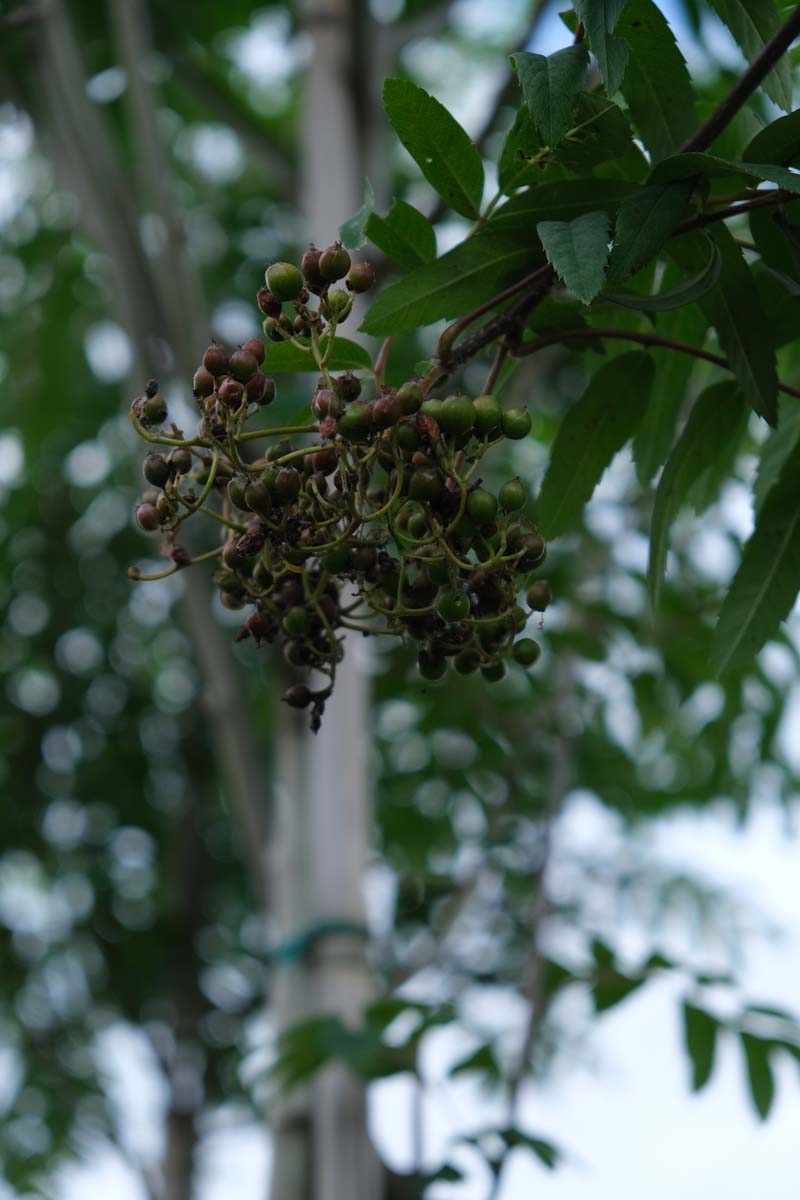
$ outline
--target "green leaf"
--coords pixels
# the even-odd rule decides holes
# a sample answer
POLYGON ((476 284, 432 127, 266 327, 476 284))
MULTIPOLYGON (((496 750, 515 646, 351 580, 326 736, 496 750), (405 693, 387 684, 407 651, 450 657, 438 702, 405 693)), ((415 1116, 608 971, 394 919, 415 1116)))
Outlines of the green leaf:
POLYGON ((537 132, 527 107, 523 106, 518 110, 513 124, 506 137, 498 162, 498 184, 505 194, 509 194, 521 186, 539 182, 545 172, 547 164, 540 160, 545 148, 537 132))
MULTIPOLYGON (((732 34, 748 63, 755 59, 782 23, 773 0, 708 0, 711 6, 732 34)), ((785 55, 766 77, 763 87, 774 103, 788 112, 792 105, 792 85, 790 65, 785 55)))
POLYGON ((482 1074, 487 1080, 498 1081, 502 1078, 502 1071, 495 1052, 491 1044, 487 1043, 456 1063, 448 1071, 449 1076, 454 1077, 463 1074, 475 1072, 482 1074))
POLYGON ((584 175, 596 168, 617 173, 619 178, 639 179, 648 173, 648 165, 640 150, 634 145, 632 131, 626 115, 619 106, 601 94, 583 92, 578 97, 573 126, 564 137, 554 155, 554 162, 576 174, 584 175))
POLYGON ((583 396, 566 415, 553 445, 549 464, 536 505, 537 517, 545 536, 554 537, 577 525, 583 508, 612 459, 632 435, 645 410, 653 380, 653 364, 649 355, 636 352, 621 355, 600 367, 591 380, 583 396))
MULTIPOLYGON (((727 228, 718 224, 710 234, 719 247, 722 258, 722 269, 717 284, 700 298, 699 303, 718 335, 721 346, 752 408, 774 426, 777 418, 777 377, 774 353, 766 320, 760 308, 757 287, 740 249, 727 228)), ((698 241, 692 236, 684 236, 670 244, 669 255, 685 270, 694 269, 699 251, 698 241)))
POLYGON ((751 139, 741 156, 744 161, 753 162, 773 163, 787 166, 800 164, 800 109, 779 118, 764 128, 751 139))
MULTIPOLYGON (((633 443, 633 454, 639 481, 644 487, 664 463, 671 449, 679 416, 685 397, 687 383, 696 361, 686 354, 654 348, 653 354, 656 367, 651 396, 642 421, 636 432, 633 443)), ((688 306, 662 316, 658 324, 658 332, 663 336, 690 345, 702 346, 709 323, 697 305, 688 306)), ((677 273, 675 267, 670 265, 665 273, 665 280, 671 279, 677 273)))
POLYGON ((783 464, 776 482, 767 495, 758 514, 754 531, 744 548, 741 562, 722 607, 716 629, 712 655, 718 674, 746 667, 765 643, 778 632, 781 622, 789 615, 800 586, 800 506, 797 502, 797 482, 800 471, 800 446, 795 445, 783 464))
POLYGON ((375 194, 369 179, 365 179, 364 201, 361 207, 355 215, 340 226, 339 232, 341 241, 348 250, 359 250, 364 244, 366 240, 365 226, 374 208, 375 194))
POLYGON ((674 310, 691 303, 701 297, 715 285, 721 273, 722 261, 718 246, 710 241, 710 253, 706 265, 695 275, 674 286, 654 295, 643 295, 632 292, 602 292, 602 299, 630 308, 646 312, 662 312, 674 310))
POLYGON ((785 395, 780 397, 778 429, 772 432, 762 448, 756 477, 753 489, 756 512, 761 510, 768 495, 776 483, 787 459, 800 442, 800 399, 785 395))
POLYGON ((800 227, 796 223, 798 216, 793 205, 770 208, 755 209, 749 213, 749 223, 752 236, 764 264, 792 277, 796 280, 800 279, 800 227))
POLYGON ((422 213, 402 199, 395 199, 391 209, 385 217, 373 213, 369 215, 365 228, 366 236, 385 254, 405 270, 433 261, 436 256, 436 234, 430 222, 422 213))
POLYGON ((426 179, 453 210, 466 217, 475 219, 479 216, 484 180, 483 166, 479 151, 462 127, 441 103, 421 88, 407 80, 389 78, 384 82, 383 97, 388 117, 400 140, 417 163, 426 179))
POLYGON ((690 182, 679 182, 668 185, 650 185, 634 191, 622 201, 616 221, 614 244, 609 264, 608 279, 609 283, 617 283, 637 272, 656 255, 686 214, 693 186, 690 182))
POLYGON ((469 238, 436 261, 417 268, 384 290, 368 310, 361 328, 365 332, 379 336, 411 330, 443 318, 458 316, 487 300, 510 283, 542 263, 542 257, 536 248, 509 237, 499 237, 488 226, 484 231, 469 238))
POLYGON ((555 1169, 562 1152, 552 1143, 534 1135, 527 1134, 515 1127, 507 1127, 497 1131, 500 1136, 509 1148, 522 1147, 529 1149, 548 1169, 555 1169))
POLYGON ((743 1031, 739 1035, 745 1058, 745 1065, 751 1098, 760 1119, 765 1120, 769 1114, 775 1096, 775 1085, 770 1060, 770 1043, 743 1031))
MULTIPOLYGON (((271 343, 267 346, 265 368, 270 374, 297 372, 318 372, 319 368, 312 354, 304 351, 289 343, 271 343)), ((335 337, 332 354, 327 365, 333 370, 352 370, 371 369, 371 357, 364 347, 348 339, 335 337)), ((327 345, 327 334, 320 339, 320 349, 325 352, 327 345)), ((297 338, 303 345, 310 346, 309 339, 297 338)))
POLYGON ((580 301, 588 305, 598 293, 603 285, 608 254, 609 229, 607 213, 602 212, 591 212, 569 221, 544 221, 537 224, 537 232, 542 242, 548 260, 566 285, 580 301))
POLYGON ((517 74, 527 108, 539 133, 549 147, 554 148, 572 125, 577 98, 589 65, 589 52, 582 43, 558 51, 550 56, 521 52, 511 56, 511 62, 517 74))
POLYGON ((692 1091, 697 1092, 707 1084, 712 1074, 716 1047, 716 1041, 719 1024, 717 1020, 707 1012, 684 1001, 683 1010, 684 1038, 687 1052, 692 1064, 692 1091))
POLYGON ((592 997, 596 1013, 603 1012, 618 1004, 641 986, 644 981, 643 977, 629 977, 614 969, 608 969, 602 971, 592 989, 592 997))
MULTIPOLYGON (((578 302, 550 295, 538 304, 527 323, 527 327, 540 336, 566 331, 591 328, 585 314, 585 307, 578 302)), ((589 340, 584 338, 572 339, 564 338, 564 344, 576 351, 592 350, 601 354, 605 353, 602 339, 589 340)))
POLYGON ((719 178, 738 176, 755 179, 762 182, 771 182, 791 192, 800 192, 800 176, 783 166, 745 161, 735 162, 707 154, 693 152, 667 158, 654 169, 649 182, 667 182, 680 179, 689 179, 698 177, 719 178))
POLYGON ((648 585, 653 609, 657 608, 667 555, 671 525, 690 488, 721 452, 727 440, 739 427, 739 417, 746 404, 736 383, 727 381, 707 388, 695 403, 682 434, 667 461, 656 492, 650 534, 650 552, 648 570, 648 585))
POLYGON ((517 239, 534 240, 537 223, 546 220, 569 220, 585 213, 602 210, 612 218, 626 196, 634 190, 637 185, 616 179, 594 179, 590 180, 566 180, 543 184, 512 197, 496 210, 486 228, 517 239))
POLYGON ((573 0, 574 7, 584 25, 603 78, 607 95, 612 96, 619 88, 625 72, 629 57, 629 46, 625 38, 612 36, 626 0, 573 0))
POLYGON ((694 105, 694 94, 688 70, 668 22, 653 0, 628 0, 617 29, 631 44, 631 56, 621 89, 630 110, 630 115, 646 146, 654 163, 675 152, 696 128, 697 123, 694 105))

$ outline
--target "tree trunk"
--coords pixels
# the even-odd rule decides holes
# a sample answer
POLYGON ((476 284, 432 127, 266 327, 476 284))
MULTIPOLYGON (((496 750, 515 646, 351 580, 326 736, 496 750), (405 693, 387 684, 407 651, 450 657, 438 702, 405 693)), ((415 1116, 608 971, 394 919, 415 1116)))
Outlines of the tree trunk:
MULTIPOLYGON (((371 990, 363 937, 354 931, 365 924, 363 889, 371 823, 367 759, 369 731, 367 684, 353 652, 357 635, 349 635, 334 694, 328 703, 319 734, 314 735, 290 713, 285 715, 282 733, 282 775, 276 835, 275 907, 284 937, 333 922, 347 922, 354 934, 327 934, 316 939, 301 967, 283 970, 274 993, 275 1020, 280 1030, 312 1012, 335 1014, 349 1022, 359 1022, 371 990)), ((354 49, 368 37, 368 20, 357 0, 312 0, 304 7, 304 21, 312 46, 304 97, 302 194, 310 237, 321 249, 336 237, 339 225, 361 205, 363 148, 359 139, 359 99, 354 49)), ((367 1135, 364 1085, 343 1067, 330 1066, 316 1076, 310 1088, 286 1102, 273 1123, 275 1148, 270 1200, 378 1200, 382 1192, 381 1168, 367 1135)))

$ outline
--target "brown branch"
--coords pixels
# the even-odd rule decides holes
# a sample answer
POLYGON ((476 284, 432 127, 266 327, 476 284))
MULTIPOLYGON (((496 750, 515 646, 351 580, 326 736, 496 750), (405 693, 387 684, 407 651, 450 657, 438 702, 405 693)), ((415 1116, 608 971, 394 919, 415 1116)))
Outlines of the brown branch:
MULTIPOLYGON (((726 359, 710 352, 654 333, 601 328, 582 328, 546 334, 522 343, 510 352, 516 357, 531 355, 551 345, 577 340, 610 339, 631 341, 649 348, 663 348, 687 354, 732 372, 733 369, 726 359)), ((778 382, 778 390, 786 394, 800 397, 800 389, 778 382)))
POLYGON ((686 153, 706 150, 720 135, 787 50, 795 38, 800 35, 800 7, 798 7, 767 43, 761 52, 737 81, 717 108, 706 121, 680 148, 678 153, 686 153))
POLYGON ((761 194, 749 201, 720 210, 703 213, 678 226, 671 236, 678 236, 707 226, 722 220, 731 219, 755 209, 787 203, 800 198, 800 193, 790 192, 784 189, 761 194))

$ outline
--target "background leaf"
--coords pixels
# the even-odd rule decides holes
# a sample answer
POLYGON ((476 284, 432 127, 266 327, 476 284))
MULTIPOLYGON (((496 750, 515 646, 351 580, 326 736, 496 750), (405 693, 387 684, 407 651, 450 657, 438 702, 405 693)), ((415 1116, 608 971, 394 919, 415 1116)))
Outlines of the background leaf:
POLYGON ((536 505, 537 519, 547 537, 555 537, 576 524, 583 508, 610 462, 631 436, 642 416, 648 400, 654 372, 652 360, 647 354, 636 352, 621 355, 599 368, 591 380, 583 396, 567 413, 554 443, 549 464, 536 505))
POLYGON ((591 212, 576 218, 572 221, 545 221, 537 224, 537 231, 544 247, 548 260, 567 286, 577 298, 587 304, 597 295, 603 285, 609 252, 608 243, 609 237, 608 216, 603 212, 591 212))
POLYGON ((375 198, 374 191, 369 179, 365 179, 364 202, 356 214, 341 225, 339 230, 340 238, 345 247, 350 250, 357 250, 361 248, 366 240, 365 227, 369 217, 373 210, 375 198))
MULTIPOLYGON (((312 355, 288 343, 269 343, 267 349, 264 369, 271 374, 295 372, 318 372, 319 368, 312 355)), ((369 369, 371 365, 370 355, 364 347, 347 339, 336 337, 328 367, 334 370, 351 370, 369 369)), ((327 347, 327 335, 319 339, 322 351, 327 347)), ((297 339, 305 343, 307 339, 297 339)))
MULTIPOLYGON (((755 59, 782 23, 773 0, 709 0, 710 5, 730 31, 742 51, 748 63, 755 59)), ((790 63, 785 54, 767 76, 762 86, 774 103, 788 112, 792 105, 792 85, 790 63)))
POLYGON ((420 87, 407 80, 387 79, 384 84, 383 97, 387 115, 397 135, 416 162, 427 180, 454 211, 473 220, 478 217, 482 198, 484 175, 480 154, 464 129, 441 103, 420 87))
POLYGON ((744 548, 741 563, 721 609, 713 646, 713 660, 719 674, 748 665, 767 640, 776 634, 782 621, 788 616, 800 587, 800 506, 797 502, 797 482, 800 477, 800 448, 796 445, 786 459, 777 481, 768 494, 758 515, 754 532, 744 548))
POLYGON ((711 1014, 684 1001, 683 1008, 683 1020, 685 1045, 692 1065, 692 1091, 697 1092, 707 1084, 712 1074, 716 1048, 716 1043, 719 1024, 711 1014))
POLYGON ((657 162, 675 152, 697 126, 692 85, 684 58, 678 47, 668 22, 653 0, 627 0, 617 29, 631 44, 631 55, 621 87, 633 121, 650 153, 652 162, 657 162))
POLYGON ((750 1093, 756 1111, 761 1119, 765 1120, 769 1114, 775 1096, 775 1083, 770 1061, 770 1046, 768 1042, 743 1031, 740 1035, 750 1093))

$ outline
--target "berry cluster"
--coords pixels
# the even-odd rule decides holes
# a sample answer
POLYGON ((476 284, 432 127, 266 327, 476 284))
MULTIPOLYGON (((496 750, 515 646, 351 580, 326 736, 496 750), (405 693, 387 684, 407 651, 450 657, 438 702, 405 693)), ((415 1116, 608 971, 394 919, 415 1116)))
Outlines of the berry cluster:
POLYGON ((166 450, 152 450, 144 460, 144 476, 155 491, 143 495, 135 517, 143 530, 161 533, 171 566, 154 576, 131 569, 133 579, 160 578, 206 558, 219 561, 215 580, 227 609, 251 608, 237 636, 261 643, 281 642, 286 660, 294 667, 313 669, 325 678, 319 687, 296 682, 283 695, 288 705, 311 709, 311 725, 317 730, 342 655, 342 633, 349 628, 370 635, 408 635, 419 643, 418 668, 424 679, 440 679, 450 663, 462 675, 478 671, 490 682, 503 678, 508 655, 527 668, 539 659, 539 643, 521 635, 532 612, 543 613, 552 598, 547 581, 528 578, 545 561, 546 545, 534 525, 522 515, 527 491, 517 477, 493 494, 476 474, 485 452, 503 439, 525 438, 532 424, 526 409, 502 409, 495 396, 430 398, 417 380, 387 388, 372 371, 370 399, 362 396, 362 380, 351 372, 334 375, 329 368, 336 327, 349 316, 355 294, 368 289, 374 279, 369 263, 351 263, 349 253, 337 242, 323 251, 310 247, 300 265, 272 263, 257 297, 268 342, 288 342, 311 356, 320 373, 311 402, 314 424, 250 429, 247 423, 276 396, 274 381, 261 370, 268 352, 261 339, 252 339, 230 354, 213 342, 193 378, 200 419, 197 434, 189 438, 173 424, 167 430, 167 407, 154 381, 131 405, 131 420, 143 439, 166 450), (222 528, 222 540, 206 553, 194 556, 176 539, 184 520, 201 511, 222 528), (347 290, 330 286, 345 278, 347 290))

